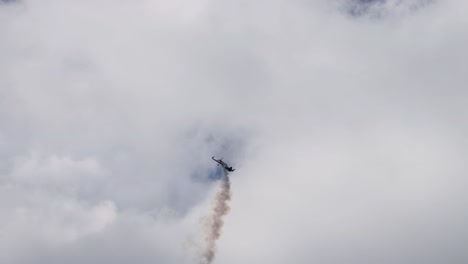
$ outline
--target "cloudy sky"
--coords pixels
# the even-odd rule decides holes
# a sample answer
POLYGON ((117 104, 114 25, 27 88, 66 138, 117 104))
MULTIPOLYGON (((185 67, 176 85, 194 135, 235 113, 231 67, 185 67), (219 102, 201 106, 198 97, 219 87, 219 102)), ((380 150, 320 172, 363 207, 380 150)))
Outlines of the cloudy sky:
POLYGON ((350 264, 468 263, 468 161, 468 4, 459 0, 283 0, 256 1, 202 0, 1 0, 0 5, 0 264, 82 264, 86 263, 195 264, 202 244, 201 220, 209 213, 220 173, 210 156, 222 157, 237 169, 231 176, 233 196, 214 263, 232 264, 245 263, 350 264))

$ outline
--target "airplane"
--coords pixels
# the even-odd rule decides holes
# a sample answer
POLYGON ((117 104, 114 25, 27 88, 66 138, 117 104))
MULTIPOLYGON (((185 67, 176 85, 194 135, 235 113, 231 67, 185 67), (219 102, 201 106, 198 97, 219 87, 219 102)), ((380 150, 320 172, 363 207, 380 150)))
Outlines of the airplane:
POLYGON ((236 171, 234 170, 236 169, 232 169, 234 168, 228 166, 225 162, 222 161, 222 158, 218 160, 216 160, 213 156, 212 159, 218 163, 218 167, 220 165, 226 170, 230 172, 236 171))

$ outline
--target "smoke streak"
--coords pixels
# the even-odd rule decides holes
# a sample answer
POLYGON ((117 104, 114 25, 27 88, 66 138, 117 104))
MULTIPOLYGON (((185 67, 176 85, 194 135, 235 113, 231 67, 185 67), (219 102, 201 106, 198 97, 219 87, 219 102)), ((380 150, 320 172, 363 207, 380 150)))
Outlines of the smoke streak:
POLYGON ((211 264, 215 256, 216 248, 216 242, 221 235, 222 229, 224 222, 223 217, 229 212, 230 208, 227 202, 231 200, 230 181, 226 170, 222 179, 220 183, 220 190, 216 193, 212 215, 207 218, 205 224, 206 231, 205 242, 205 248, 202 253, 200 264, 211 264))

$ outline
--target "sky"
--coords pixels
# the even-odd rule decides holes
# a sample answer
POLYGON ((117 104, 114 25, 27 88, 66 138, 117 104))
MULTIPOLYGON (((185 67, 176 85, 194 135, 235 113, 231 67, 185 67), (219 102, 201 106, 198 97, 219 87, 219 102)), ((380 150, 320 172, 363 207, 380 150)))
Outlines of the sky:
POLYGON ((0 5, 0 263, 14 264, 109 263, 196 264, 203 244, 203 220, 210 212, 221 172, 210 157, 221 157, 237 170, 230 175, 232 197, 214 263, 232 264, 243 263, 351 264, 468 263, 468 195, 466 191, 468 166, 468 33, 468 2, 456 0, 272 0, 268 1, 160 0, 1 0, 0 5))

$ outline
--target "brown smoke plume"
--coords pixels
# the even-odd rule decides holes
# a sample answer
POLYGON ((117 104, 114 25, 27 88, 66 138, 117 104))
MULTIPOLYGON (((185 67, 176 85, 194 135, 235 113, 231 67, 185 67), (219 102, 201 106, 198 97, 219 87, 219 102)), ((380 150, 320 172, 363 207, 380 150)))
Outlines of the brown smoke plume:
POLYGON ((205 222, 205 229, 206 234, 205 239, 205 248, 202 253, 200 264, 211 264, 215 256, 216 248, 216 242, 221 235, 223 224, 224 224, 223 217, 229 212, 230 208, 227 202, 231 200, 230 181, 227 173, 225 170, 224 176, 221 180, 220 185, 220 190, 216 193, 212 215, 207 218, 205 222))

